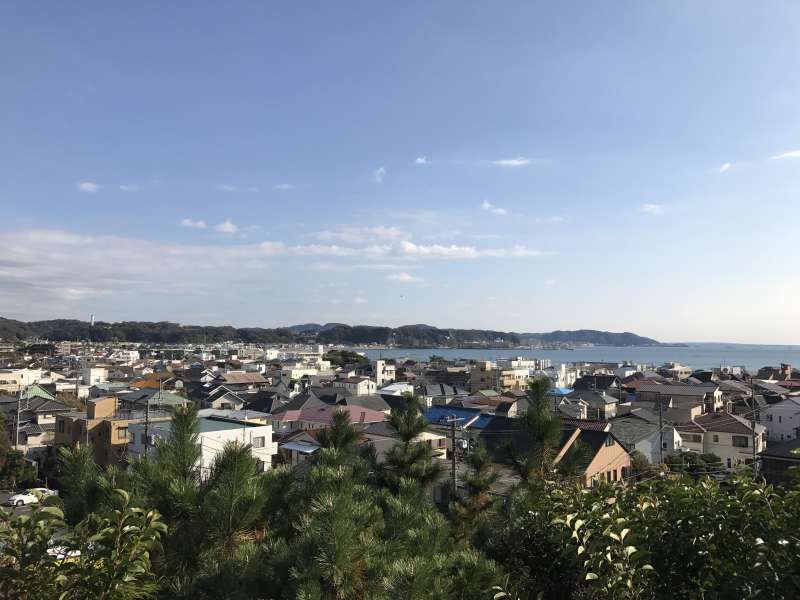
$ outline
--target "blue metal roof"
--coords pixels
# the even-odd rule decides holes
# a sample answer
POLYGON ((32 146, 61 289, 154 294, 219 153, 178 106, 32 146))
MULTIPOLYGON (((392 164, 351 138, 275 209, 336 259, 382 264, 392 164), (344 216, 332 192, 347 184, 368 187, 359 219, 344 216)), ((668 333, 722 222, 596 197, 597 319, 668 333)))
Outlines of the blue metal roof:
POLYGON ((424 418, 433 424, 449 424, 448 420, 454 418, 461 419, 455 423, 459 426, 468 424, 481 414, 480 409, 449 406, 433 406, 424 413, 424 418))
POLYGON ((548 393, 549 395, 560 396, 565 396, 573 392, 574 390, 570 388, 560 387, 556 387, 551 389, 548 393))
POLYGON ((493 417, 493 415, 485 414, 480 416, 477 420, 470 425, 471 428, 479 429, 483 429, 489 424, 493 417))

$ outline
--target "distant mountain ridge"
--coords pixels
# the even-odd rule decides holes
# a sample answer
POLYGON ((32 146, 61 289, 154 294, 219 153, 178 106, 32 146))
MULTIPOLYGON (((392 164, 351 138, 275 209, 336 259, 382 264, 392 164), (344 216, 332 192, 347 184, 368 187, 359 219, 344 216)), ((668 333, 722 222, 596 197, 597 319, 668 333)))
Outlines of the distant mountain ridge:
POLYGON ((25 322, 0 317, 0 340, 44 339, 55 341, 84 340, 103 342, 180 343, 214 343, 228 341, 237 341, 255 343, 286 343, 312 340, 319 343, 348 345, 381 344, 405 347, 429 347, 512 346, 543 344, 588 344, 618 346, 653 346, 664 345, 656 340, 629 332, 620 333, 587 329, 538 333, 520 333, 481 329, 440 328, 425 324, 404 325, 399 327, 356 325, 352 326, 340 323, 310 323, 274 328, 186 325, 166 321, 156 322, 133 321, 112 323, 99 321, 93 326, 88 322, 74 319, 61 319, 25 322))

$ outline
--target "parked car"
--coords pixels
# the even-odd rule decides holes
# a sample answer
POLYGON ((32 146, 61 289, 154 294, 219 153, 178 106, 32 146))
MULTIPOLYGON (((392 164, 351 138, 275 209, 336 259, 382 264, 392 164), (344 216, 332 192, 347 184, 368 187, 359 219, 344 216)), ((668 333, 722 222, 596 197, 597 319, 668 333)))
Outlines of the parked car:
POLYGON ((58 495, 58 492, 47 488, 31 488, 24 491, 12 495, 6 500, 5 504, 8 506, 21 506, 29 504, 38 504, 40 497, 45 498, 49 496, 58 495))

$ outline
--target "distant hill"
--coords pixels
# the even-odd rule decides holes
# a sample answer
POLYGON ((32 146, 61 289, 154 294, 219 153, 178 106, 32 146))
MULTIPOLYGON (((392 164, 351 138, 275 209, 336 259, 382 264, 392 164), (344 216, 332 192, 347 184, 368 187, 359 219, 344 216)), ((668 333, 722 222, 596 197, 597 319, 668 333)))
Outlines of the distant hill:
POLYGON ((560 330, 547 333, 524 333, 519 335, 527 343, 534 343, 538 341, 544 343, 571 343, 575 344, 588 343, 597 345, 620 346, 657 346, 662 344, 658 341, 629 332, 620 333, 595 330, 582 329, 580 330, 564 331, 560 330))
POLYGON ((226 341, 237 341, 253 343, 285 343, 313 339, 322 344, 360 345, 365 344, 383 344, 404 347, 508 347, 540 343, 578 344, 585 343, 620 346, 648 346, 661 345, 658 341, 628 332, 620 333, 592 330, 558 331, 546 333, 519 333, 480 329, 450 329, 418 324, 397 327, 358 325, 352 326, 339 323, 310 323, 281 328, 237 328, 226 326, 183 325, 171 322, 97 322, 93 327, 86 321, 65 319, 25 322, 0 317, 0 340, 46 339, 52 341, 85 340, 100 342, 179 343, 214 343, 226 341))
POLYGON ((89 322, 70 319, 60 319, 43 321, 23 322, 0 317, 0 340, 21 340, 37 338, 53 341, 86 340, 98 342, 182 343, 213 343, 234 340, 255 343, 273 343, 290 342, 294 340, 292 333, 285 329, 243 328, 236 328, 229 326, 207 326, 185 325, 169 322, 125 322, 109 323, 100 321, 91 326, 89 322))

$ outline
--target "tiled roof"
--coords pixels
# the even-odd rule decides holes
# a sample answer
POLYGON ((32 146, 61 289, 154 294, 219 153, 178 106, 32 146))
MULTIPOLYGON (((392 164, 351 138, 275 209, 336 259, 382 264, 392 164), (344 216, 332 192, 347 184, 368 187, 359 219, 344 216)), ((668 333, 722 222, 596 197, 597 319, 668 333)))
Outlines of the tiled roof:
POLYGON ((797 438, 778 444, 766 446, 767 448, 761 452, 761 456, 769 458, 770 457, 785 459, 789 459, 800 463, 800 438, 797 438))
MULTIPOLYGON (((752 435, 752 429, 750 421, 740 416, 728 413, 707 413, 695 418, 693 422, 676 425, 676 430, 691 433, 702 433, 707 431, 719 433, 727 433, 747 435, 752 435)), ((766 429, 763 425, 756 424, 756 431, 760 432, 766 429)))

